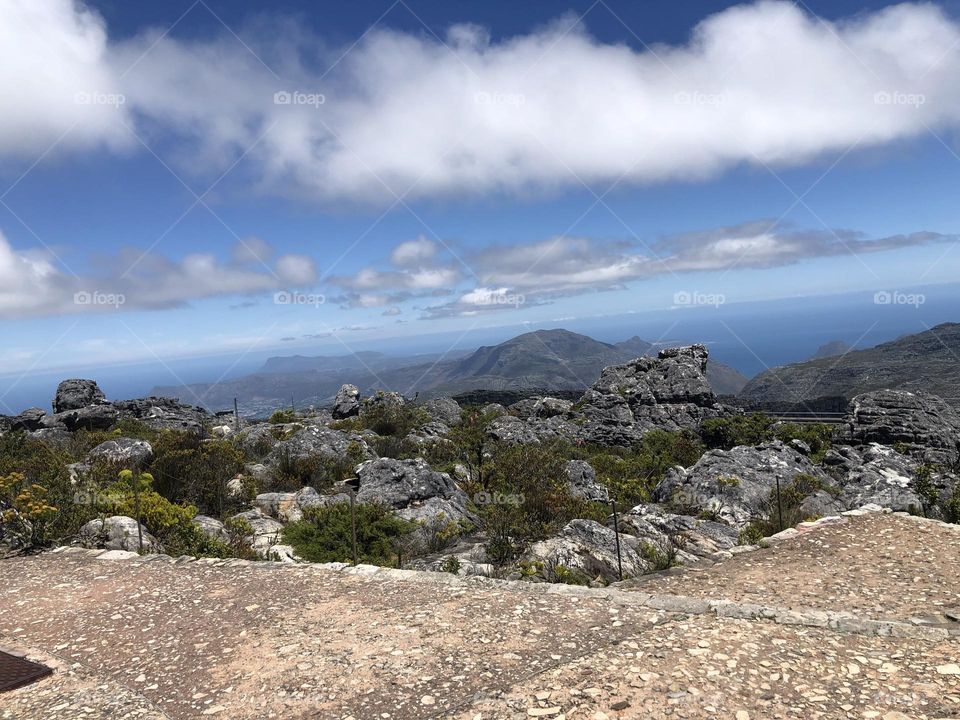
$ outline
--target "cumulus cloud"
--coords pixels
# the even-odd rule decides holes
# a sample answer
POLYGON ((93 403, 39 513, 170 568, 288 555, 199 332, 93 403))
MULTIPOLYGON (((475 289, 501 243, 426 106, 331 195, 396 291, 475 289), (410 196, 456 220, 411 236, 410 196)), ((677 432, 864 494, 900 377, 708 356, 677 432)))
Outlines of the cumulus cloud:
MULTIPOLYGON (((328 62, 315 63, 322 42, 299 33, 261 33, 249 43, 270 69, 228 33, 214 39, 182 40, 152 32, 110 43, 98 16, 69 0, 7 0, 0 7, 0 88, 17 100, 0 136, 0 150, 15 150, 53 140, 77 119, 82 121, 64 142, 110 141, 118 112, 102 106, 75 107, 66 100, 93 87, 122 93, 127 102, 118 113, 196 147, 182 154, 201 168, 226 166, 246 151, 264 187, 291 187, 327 200, 390 201, 409 190, 409 197, 551 188, 586 183, 645 182, 706 177, 740 163, 797 164, 824 152, 886 143, 956 124, 960 117, 959 55, 960 26, 933 4, 905 3, 837 22, 822 21, 789 2, 769 0, 727 8, 702 20, 684 44, 643 49, 601 42, 566 17, 536 32, 496 41, 475 26, 453 26, 443 41, 424 34, 374 28, 325 76, 328 62), (39 36, 36 27, 50 28, 51 39, 39 36)), ((413 243, 396 260, 424 260, 413 243)))
MULTIPOLYGON (((101 259, 102 271, 96 274, 75 275, 61 269, 54 258, 16 250, 0 232, 0 316, 11 317, 177 307, 195 299, 260 293, 313 283, 317 275, 313 260, 300 255, 281 255, 272 266, 253 259, 222 261, 210 253, 191 253, 176 261, 156 254, 127 250, 114 257, 101 259)), ((233 255, 243 257, 244 253, 238 250, 233 255)))

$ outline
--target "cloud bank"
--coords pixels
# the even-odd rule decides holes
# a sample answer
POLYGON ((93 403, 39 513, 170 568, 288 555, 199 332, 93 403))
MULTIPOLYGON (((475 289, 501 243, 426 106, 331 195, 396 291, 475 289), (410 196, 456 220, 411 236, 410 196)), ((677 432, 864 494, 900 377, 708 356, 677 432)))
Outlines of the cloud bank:
POLYGON ((685 44, 638 50, 597 40, 568 16, 532 33, 494 42, 480 27, 455 26, 443 38, 375 28, 330 69, 342 52, 300 32, 260 34, 247 48, 227 33, 214 39, 181 40, 154 30, 119 42, 110 41, 99 17, 72 0, 8 0, 0 5, 0 89, 16 102, 0 133, 0 153, 31 151, 59 138, 64 147, 130 142, 116 127, 121 120, 141 132, 195 146, 180 160, 208 168, 225 168, 244 152, 257 164, 256 182, 329 200, 392 202, 395 198, 548 189, 587 184, 639 183, 708 177, 741 163, 797 164, 828 151, 883 144, 954 124, 960 119, 959 25, 933 4, 905 3, 838 22, 826 22, 787 2, 765 0, 729 8, 703 19, 685 44), (113 94, 125 98, 120 107, 93 101, 113 94))

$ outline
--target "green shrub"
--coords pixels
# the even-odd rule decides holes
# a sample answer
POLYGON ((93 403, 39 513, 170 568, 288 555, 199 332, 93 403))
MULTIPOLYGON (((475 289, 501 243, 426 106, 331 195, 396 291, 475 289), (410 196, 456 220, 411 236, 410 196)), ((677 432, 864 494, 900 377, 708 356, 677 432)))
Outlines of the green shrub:
POLYGON ((366 404, 358 417, 361 428, 371 430, 378 435, 404 438, 411 432, 420 428, 429 421, 429 416, 423 408, 409 404, 394 404, 387 402, 366 404))
POLYGON ((736 446, 745 445, 758 445, 772 439, 771 429, 776 421, 764 413, 754 413, 726 418, 710 419, 703 422, 701 428, 701 437, 708 448, 728 450, 736 446))
MULTIPOLYGON (((350 503, 339 503, 323 507, 316 506, 305 509, 302 520, 288 524, 283 531, 283 541, 293 547, 297 555, 311 562, 349 562, 352 556, 350 503)), ((417 525, 399 517, 390 509, 378 504, 356 504, 356 524, 358 561, 383 566, 394 565, 396 560, 396 541, 413 532, 417 525)))
POLYGON ((154 478, 154 486, 159 493, 174 503, 189 503, 198 506, 203 514, 219 517, 231 509, 236 509, 237 502, 231 501, 227 483, 243 470, 244 458, 241 452, 227 440, 213 440, 201 442, 193 436, 177 432, 177 434, 165 434, 155 450, 155 456, 150 466, 150 471, 154 478))
POLYGON ((297 416, 294 410, 278 409, 272 413, 268 420, 269 424, 285 424, 294 422, 297 420, 297 416))

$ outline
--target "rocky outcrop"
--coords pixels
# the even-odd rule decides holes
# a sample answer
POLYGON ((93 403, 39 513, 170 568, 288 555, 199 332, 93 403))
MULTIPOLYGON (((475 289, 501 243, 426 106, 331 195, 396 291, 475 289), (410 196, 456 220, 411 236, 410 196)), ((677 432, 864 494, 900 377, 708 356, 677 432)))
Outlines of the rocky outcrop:
POLYGON ((249 524, 252 533, 247 539, 250 547, 262 557, 267 558, 271 547, 280 544, 283 527, 282 523, 263 514, 259 508, 255 508, 236 515, 230 519, 242 520, 249 524))
POLYGON ((254 507, 260 510, 263 514, 285 523, 298 521, 302 519, 304 510, 309 507, 329 505, 349 501, 349 496, 343 493, 332 495, 321 495, 313 487, 304 487, 296 492, 280 493, 266 493, 257 495, 253 502, 254 507))
POLYGON ((656 505, 640 504, 619 518, 621 531, 637 537, 641 543, 646 543, 662 553, 675 553, 675 562, 686 565, 730 550, 738 545, 739 531, 727 524, 695 518, 690 516, 673 514, 656 505))
POLYGON ((564 472, 568 490, 572 496, 588 501, 601 502, 609 502, 609 493, 606 487, 597 482, 595 472, 592 466, 584 460, 569 460, 564 467, 564 472))
POLYGON ((594 444, 629 446, 641 439, 643 435, 653 429, 678 430, 685 428, 697 429, 704 420, 723 416, 727 411, 716 399, 705 375, 709 351, 702 345, 661 350, 656 358, 640 357, 628 363, 605 368, 597 382, 585 394, 576 406, 578 414, 585 420, 582 431, 585 440, 594 444))
POLYGON ((850 440, 864 444, 875 442, 887 445, 905 445, 909 450, 924 454, 932 461, 950 464, 960 459, 960 413, 938 396, 920 392, 909 392, 901 390, 882 390, 859 395, 852 400, 849 407, 846 422, 850 440))
POLYGON ((767 517, 771 511, 771 493, 779 482, 782 489, 791 484, 798 475, 808 475, 827 488, 833 480, 801 453, 778 440, 758 446, 739 446, 729 450, 713 450, 706 453, 689 469, 678 467, 672 468, 654 490, 653 499, 657 502, 682 509, 692 515, 706 513, 734 526, 744 526, 752 520, 767 517))
POLYGON ((359 390, 355 385, 349 384, 343 384, 336 394, 332 411, 332 416, 334 420, 344 419, 358 415, 360 411, 360 394, 359 390))
POLYGON ((145 466, 153 457, 152 445, 146 441, 123 437, 115 440, 106 441, 93 448, 86 457, 86 463, 91 465, 98 462, 132 469, 145 466))
POLYGON ((401 407, 406 404, 406 400, 400 392, 386 391, 381 390, 369 397, 363 399, 359 409, 360 414, 370 414, 378 412, 388 408, 401 407))
POLYGON ((117 401, 112 404, 122 418, 135 419, 156 430, 175 430, 199 432, 212 420, 213 416, 201 407, 188 405, 170 398, 148 397, 133 400, 117 401))
MULTIPOLYGON (((592 520, 576 519, 568 523, 557 536, 533 544, 526 555, 526 560, 542 564, 544 576, 549 580, 565 581, 564 575, 571 572, 582 581, 599 578, 610 581, 619 579, 615 532, 611 529, 592 520)), ((620 533, 620 555, 624 578, 636 576, 648 571, 652 564, 644 560, 638 552, 639 542, 636 537, 620 533)))
POLYGON ((449 427, 458 424, 461 418, 461 407, 453 398, 441 397, 430 400, 423 404, 423 408, 432 421, 438 422, 449 427))
POLYGON ((563 416, 570 412, 573 403, 567 400, 550 397, 533 397, 525 399, 513 404, 509 408, 510 413, 523 419, 538 418, 548 418, 556 416, 563 416))
POLYGON ((71 410, 78 410, 90 406, 105 403, 105 396, 95 381, 84 379, 68 379, 59 383, 52 405, 54 413, 59 413, 71 410))
POLYGON ((455 484, 448 474, 435 471, 422 459, 400 460, 388 458, 381 458, 364 463, 357 468, 357 477, 359 481, 359 489, 357 493, 357 501, 363 503, 380 503, 397 509, 404 508, 415 502, 426 501, 435 498, 456 499, 466 508, 467 497, 455 484))
POLYGON ((197 515, 192 519, 192 523, 198 527, 208 538, 221 542, 227 542, 229 539, 229 533, 227 532, 225 524, 221 521, 211 517, 203 515, 197 515))
MULTIPOLYGON (((78 540, 82 546, 89 548, 103 548, 107 550, 120 550, 138 552, 140 545, 140 536, 138 532, 138 524, 135 519, 125 516, 113 516, 102 519, 93 519, 82 526, 78 534, 78 540)), ((139 527, 142 534, 143 551, 155 551, 159 549, 159 544, 141 523, 139 527)))
POLYGON ((374 454, 360 434, 335 430, 319 426, 308 426, 298 431, 288 439, 278 442, 263 461, 267 466, 272 467, 289 460, 308 460, 320 457, 330 459, 341 459, 353 454, 363 458, 372 458, 374 454))

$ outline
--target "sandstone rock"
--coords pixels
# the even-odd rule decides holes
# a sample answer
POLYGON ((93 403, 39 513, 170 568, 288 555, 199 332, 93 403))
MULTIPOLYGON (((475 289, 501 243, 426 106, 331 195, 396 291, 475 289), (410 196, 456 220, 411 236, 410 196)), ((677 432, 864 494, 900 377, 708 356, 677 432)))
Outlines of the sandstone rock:
POLYGON ((248 539, 251 548, 262 557, 266 557, 271 547, 280 544, 283 524, 272 518, 266 516, 257 508, 235 515, 232 519, 243 519, 249 524, 252 530, 252 534, 248 539))
POLYGON ((428 400, 423 407, 432 420, 442 423, 447 426, 452 426, 458 424, 461 418, 461 407, 453 398, 444 397, 428 400))
POLYGON ((929 456, 936 461, 949 463, 955 461, 960 453, 960 414, 940 397, 921 392, 909 392, 901 390, 882 390, 859 395, 851 401, 846 419, 848 432, 851 440, 863 444, 874 442, 889 445, 902 443, 929 456))
POLYGON ((364 399, 361 404, 359 412, 361 415, 375 413, 391 407, 401 407, 406 404, 406 400, 403 395, 397 392, 380 390, 373 395, 364 399))
MULTIPOLYGON (((112 516, 104 519, 94 519, 82 526, 78 534, 78 540, 82 546, 90 548, 103 548, 109 550, 139 551, 138 523, 135 519, 125 516, 112 516)), ((144 551, 159 549, 159 545, 154 538, 141 523, 140 527, 142 534, 144 551)))
POLYGON ((657 358, 641 357, 624 364, 605 368, 597 382, 585 393, 575 408, 584 421, 582 433, 585 440, 595 444, 630 446, 652 429, 677 430, 685 428, 697 429, 704 420, 725 415, 728 411, 717 402, 706 378, 708 351, 701 345, 661 350, 657 358))
POLYGON ((663 552, 670 551, 671 545, 676 553, 676 559, 686 565, 711 556, 718 552, 729 551, 737 546, 739 534, 736 529, 726 524, 670 513, 658 506, 650 504, 640 504, 620 517, 620 530, 663 552))
POLYGON ((357 471, 359 486, 356 501, 366 503, 381 503, 397 509, 406 507, 416 501, 424 501, 435 498, 455 499, 465 507, 467 499, 466 495, 456 486, 448 474, 435 471, 422 459, 399 460, 388 458, 381 458, 361 464, 357 471))
POLYGON ((113 404, 104 403, 91 405, 78 409, 68 410, 58 413, 53 417, 71 431, 84 429, 89 430, 105 430, 110 428, 122 417, 113 404))
POLYGON ((566 477, 567 487, 571 495, 588 501, 609 502, 609 493, 606 487, 597 482, 595 470, 586 461, 578 460, 569 460, 564 467, 564 473, 566 477))
POLYGON ((509 413, 524 419, 537 418, 547 418, 566 415, 570 410, 573 403, 566 400, 550 397, 525 398, 509 407, 509 413))
POLYGON ((336 394, 332 411, 332 416, 335 420, 353 417, 359 414, 360 410, 360 393, 358 388, 354 385, 344 383, 336 394))
MULTIPOLYGON (((616 544, 616 535, 613 530, 591 520, 575 519, 566 525, 558 536, 533 544, 526 555, 526 559, 543 563, 548 577, 558 566, 576 572, 583 578, 590 579, 600 576, 608 580, 618 580, 616 544)), ((637 553, 639 542, 637 538, 620 533, 621 556, 624 578, 639 575, 645 572, 651 565, 637 553)))
POLYGON ((272 468, 282 461, 290 460, 305 460, 322 456, 329 459, 340 459, 348 456, 351 450, 358 452, 361 458, 372 458, 374 454, 361 435, 317 426, 308 426, 298 431, 289 439, 278 442, 264 460, 264 464, 272 468))
POLYGON ((9 417, 9 428, 12 430, 20 430, 33 431, 44 427, 44 420, 46 416, 46 412, 40 408, 28 408, 17 415, 9 417))
POLYGON ((70 410, 77 410, 105 402, 105 397, 95 381, 83 379, 70 379, 60 382, 57 388, 55 397, 52 404, 54 413, 59 413, 70 410))
POLYGON ((213 416, 203 408, 182 403, 175 399, 156 397, 148 397, 129 400, 117 401, 112 404, 121 417, 137 420, 156 430, 180 430, 192 432, 200 432, 212 421, 213 416))
POLYGON ((266 493, 257 495, 253 502, 254 507, 258 509, 265 515, 285 523, 298 521, 302 518, 304 510, 309 507, 326 505, 349 501, 349 497, 345 494, 331 495, 320 495, 313 487, 305 487, 296 492, 278 493, 266 493))
POLYGON ((739 446, 729 450, 712 450, 703 455, 694 466, 688 469, 678 467, 672 468, 654 490, 653 497, 656 502, 667 503, 689 510, 694 514, 707 512, 735 526, 744 526, 754 519, 768 516, 772 509, 771 494, 778 479, 782 488, 787 488, 799 474, 810 475, 827 487, 833 480, 803 455, 778 440, 755 447, 739 446))
POLYGON ((106 441, 93 448, 86 457, 86 463, 104 462, 132 469, 145 466, 153 457, 152 445, 146 441, 123 437, 115 440, 106 441))
POLYGON ((229 535, 223 522, 214 518, 203 515, 197 515, 191 521, 208 537, 214 540, 225 542, 229 539, 229 535))

